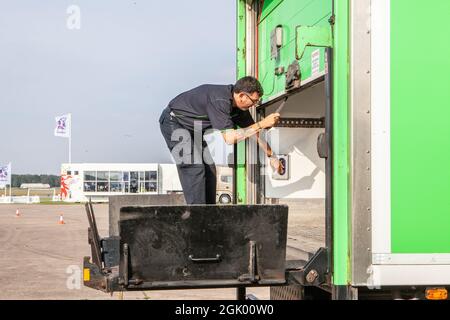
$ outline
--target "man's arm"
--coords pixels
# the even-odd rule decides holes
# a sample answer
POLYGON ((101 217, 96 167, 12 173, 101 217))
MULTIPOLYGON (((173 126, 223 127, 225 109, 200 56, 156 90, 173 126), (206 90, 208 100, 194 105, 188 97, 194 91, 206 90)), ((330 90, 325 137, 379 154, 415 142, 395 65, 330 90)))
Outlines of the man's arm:
POLYGON ((273 156, 273 152, 269 144, 264 140, 260 137, 259 133, 256 135, 258 144, 260 147, 264 152, 268 158, 272 157, 273 156))
POLYGON ((260 137, 259 132, 256 137, 257 137, 257 142, 260 147, 264 152, 269 159, 270 164, 274 170, 281 174, 284 168, 282 164, 277 157, 274 157, 274 153, 269 144, 260 137))
POLYGON ((222 133, 224 139, 226 143, 230 145, 238 143, 259 133, 263 129, 267 129, 272 127, 278 123, 280 116, 281 115, 277 113, 275 113, 270 115, 264 119, 246 128, 234 130, 234 129, 227 130, 227 131, 222 133))

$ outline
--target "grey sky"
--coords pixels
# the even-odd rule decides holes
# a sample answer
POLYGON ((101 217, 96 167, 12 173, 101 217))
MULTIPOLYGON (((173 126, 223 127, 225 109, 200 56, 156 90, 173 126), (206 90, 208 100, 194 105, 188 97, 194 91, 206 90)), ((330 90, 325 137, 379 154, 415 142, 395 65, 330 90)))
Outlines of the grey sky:
POLYGON ((0 164, 13 163, 13 173, 59 173, 61 163, 68 161, 68 139, 53 137, 54 116, 72 112, 72 162, 170 162, 170 157, 160 133, 157 120, 161 111, 173 97, 183 91, 203 83, 232 83, 235 79, 235 1, 225 0, 162 1, 150 0, 119 1, 94 0, 22 0, 12 1, 0 0, 0 100, 2 144, 0 150, 0 164), (66 25, 69 15, 65 12, 70 5, 77 5, 81 10, 81 30, 69 30, 66 25))

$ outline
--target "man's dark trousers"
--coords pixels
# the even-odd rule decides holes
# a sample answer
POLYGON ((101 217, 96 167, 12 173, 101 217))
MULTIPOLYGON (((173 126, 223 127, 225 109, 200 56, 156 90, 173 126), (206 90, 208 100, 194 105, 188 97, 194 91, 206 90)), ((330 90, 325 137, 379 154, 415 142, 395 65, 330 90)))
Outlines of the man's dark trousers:
POLYGON ((159 120, 160 124, 160 128, 168 147, 171 152, 177 146, 177 150, 184 150, 179 154, 173 154, 177 164, 177 168, 185 199, 187 204, 216 204, 216 168, 213 162, 207 145, 203 138, 198 143, 194 143, 194 132, 187 130, 180 125, 174 116, 170 115, 170 108, 165 108, 159 120), (185 130, 186 133, 182 140, 172 141, 173 132, 178 129, 185 130), (191 154, 183 154, 183 151, 187 151, 191 154), (186 139, 186 135, 191 138, 186 139), (193 155, 197 152, 197 156, 193 155))

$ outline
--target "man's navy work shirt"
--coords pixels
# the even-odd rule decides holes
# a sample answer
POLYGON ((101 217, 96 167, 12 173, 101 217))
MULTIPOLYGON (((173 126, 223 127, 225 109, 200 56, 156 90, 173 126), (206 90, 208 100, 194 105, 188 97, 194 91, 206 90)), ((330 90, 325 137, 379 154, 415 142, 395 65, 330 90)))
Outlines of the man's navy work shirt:
POLYGON ((249 111, 243 111, 236 107, 233 107, 233 85, 213 85, 205 84, 183 93, 174 98, 169 104, 169 108, 173 111, 178 122, 186 129, 194 131, 194 121, 201 121, 201 125, 202 131, 213 128, 219 130, 233 129, 237 126, 245 128, 255 123, 249 111))

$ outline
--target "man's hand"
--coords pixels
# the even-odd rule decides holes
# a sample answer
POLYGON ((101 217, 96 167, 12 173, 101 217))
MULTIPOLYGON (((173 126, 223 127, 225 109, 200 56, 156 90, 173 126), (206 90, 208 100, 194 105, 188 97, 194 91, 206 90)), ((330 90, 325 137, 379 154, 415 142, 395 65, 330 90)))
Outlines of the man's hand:
POLYGON ((280 114, 278 113, 275 113, 271 114, 259 122, 261 128, 266 129, 274 127, 279 121, 280 119, 280 114))
POLYGON ((283 173, 284 169, 284 168, 281 162, 278 158, 274 157, 272 157, 268 160, 270 160, 270 164, 274 171, 281 175, 283 173))

